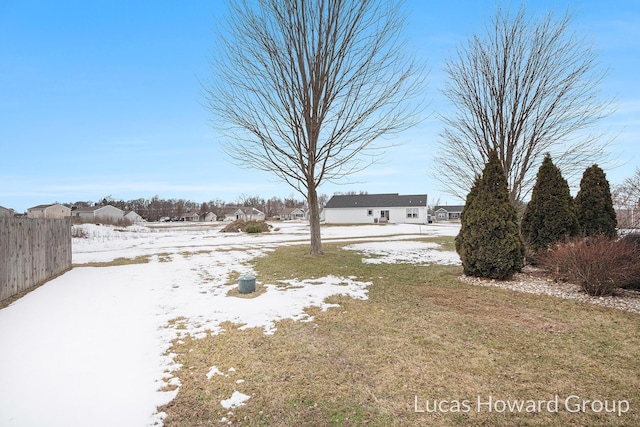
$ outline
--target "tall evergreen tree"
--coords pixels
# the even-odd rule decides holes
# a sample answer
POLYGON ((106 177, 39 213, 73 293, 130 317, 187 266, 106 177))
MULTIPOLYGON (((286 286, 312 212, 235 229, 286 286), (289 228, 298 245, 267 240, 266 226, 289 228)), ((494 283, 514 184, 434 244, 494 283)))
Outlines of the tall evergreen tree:
POLYGON ((526 243, 534 253, 547 248, 551 245, 577 235, 579 228, 577 217, 567 181, 563 178, 560 171, 553 163, 550 154, 546 154, 537 174, 537 180, 532 192, 531 199, 525 210, 521 226, 522 235, 526 243))
MULTIPOLYGON (((470 250, 470 245, 463 243, 471 240, 472 236, 471 230, 478 225, 473 222, 476 216, 472 215, 470 217, 465 214, 469 211, 473 212, 475 208, 474 202, 481 185, 481 176, 476 176, 474 184, 467 195, 464 208, 461 217, 461 227, 459 232, 455 239, 455 247, 464 265, 470 250)), ((466 269, 464 274, 467 274, 466 269)))
POLYGON ((615 237, 617 233, 616 229, 617 221, 610 190, 610 185, 603 170, 595 164, 586 169, 580 183, 580 190, 577 195, 575 201, 580 231, 586 236, 591 236, 599 234, 603 234, 609 237, 615 237))
POLYGON ((477 178, 475 183, 467 197, 461 221, 461 229, 456 239, 456 249, 461 258, 464 271, 466 275, 498 279, 507 279, 523 268, 524 247, 520 239, 517 218, 517 212, 509 200, 509 194, 506 176, 496 151, 492 150, 489 155, 489 160, 484 169, 481 178, 477 178))

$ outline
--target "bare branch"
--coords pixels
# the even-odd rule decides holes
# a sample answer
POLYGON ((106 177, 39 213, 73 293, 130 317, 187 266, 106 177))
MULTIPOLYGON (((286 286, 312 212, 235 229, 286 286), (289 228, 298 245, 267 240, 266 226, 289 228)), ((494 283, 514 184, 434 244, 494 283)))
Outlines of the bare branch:
POLYGON ((529 19, 523 5, 514 16, 500 6, 487 27, 485 36, 476 35, 457 51, 457 57, 447 59, 444 69, 450 78, 443 92, 454 106, 455 114, 441 118, 446 126, 441 134, 440 149, 436 157, 436 172, 438 177, 445 177, 445 190, 463 199, 487 160, 489 150, 496 148, 508 178, 511 200, 514 204, 528 195, 534 183, 537 169, 545 153, 550 153, 567 178, 579 175, 589 165, 597 161, 602 164, 602 156, 608 141, 602 141, 602 135, 593 131, 596 124, 612 112, 612 100, 600 100, 598 89, 607 71, 598 71, 597 55, 594 48, 570 30, 572 17, 567 13, 557 19, 550 13, 540 20, 529 19))
POLYGON ((424 88, 424 68, 405 54, 405 44, 399 37, 404 21, 399 5, 382 0, 361 0, 356 2, 340 0, 244 0, 229 3, 230 15, 219 31, 219 46, 211 61, 212 78, 203 88, 207 106, 214 115, 213 125, 225 136, 224 147, 229 157, 243 167, 271 172, 305 196, 312 207, 318 185, 326 181, 336 181, 360 171, 379 159, 387 147, 379 143, 380 137, 402 132, 422 119, 424 88))

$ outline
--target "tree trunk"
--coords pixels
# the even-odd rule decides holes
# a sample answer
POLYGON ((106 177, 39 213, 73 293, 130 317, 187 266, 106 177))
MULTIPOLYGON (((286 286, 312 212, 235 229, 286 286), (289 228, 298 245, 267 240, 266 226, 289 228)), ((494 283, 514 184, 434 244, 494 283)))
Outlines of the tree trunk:
POLYGON ((309 221, 310 225, 310 244, 311 242, 310 254, 315 255, 319 255, 323 253, 322 250, 321 237, 320 220, 317 191, 313 185, 309 185, 308 190, 309 221))

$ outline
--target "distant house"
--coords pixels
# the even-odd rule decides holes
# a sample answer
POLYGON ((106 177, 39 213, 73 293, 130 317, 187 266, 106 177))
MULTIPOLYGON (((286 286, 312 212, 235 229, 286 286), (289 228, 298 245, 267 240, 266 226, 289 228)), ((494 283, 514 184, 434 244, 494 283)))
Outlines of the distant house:
POLYGON ((389 194, 334 195, 327 203, 323 210, 325 223, 341 223, 358 224, 386 222, 401 223, 414 223, 418 224, 427 223, 427 194, 413 195, 400 195, 396 193, 389 194))
POLYGON ((284 208, 277 217, 282 220, 302 220, 306 219, 306 213, 304 209, 298 208, 284 208))
POLYGON ((225 210, 225 221, 233 221, 237 220, 250 221, 252 220, 261 221, 265 219, 265 214, 257 209, 252 207, 236 207, 225 210))
POLYGON ((615 208, 616 213, 618 228, 621 229, 635 229, 639 228, 640 218, 640 209, 630 208, 615 208))
POLYGON ((0 217, 13 217, 15 213, 13 209, 6 208, 2 206, 0 206, 0 217))
POLYGON ((435 221, 459 221, 464 207, 463 205, 440 205, 438 206, 434 206, 434 217, 435 221))
POLYGON ((64 206, 60 204, 51 204, 47 205, 40 205, 32 207, 27 209, 27 218, 49 218, 60 219, 71 216, 71 208, 64 206))
POLYGON ((237 207, 226 207, 223 212, 223 220, 227 222, 235 221, 236 219, 235 214, 238 209, 237 207))
POLYGON ((71 216, 79 218, 83 221, 112 222, 116 223, 124 219, 124 211, 111 205, 99 205, 91 207, 83 207, 72 211, 71 216))
POLYGON ((209 212, 205 214, 203 221, 206 222, 213 222, 217 220, 217 216, 216 214, 212 212, 209 212))
POLYGON ((124 214, 124 218, 132 223, 136 223, 145 222, 144 218, 134 211, 129 211, 124 214))
POLYGON ((186 212, 179 217, 180 221, 196 222, 200 220, 200 217, 198 213, 194 212, 186 212))

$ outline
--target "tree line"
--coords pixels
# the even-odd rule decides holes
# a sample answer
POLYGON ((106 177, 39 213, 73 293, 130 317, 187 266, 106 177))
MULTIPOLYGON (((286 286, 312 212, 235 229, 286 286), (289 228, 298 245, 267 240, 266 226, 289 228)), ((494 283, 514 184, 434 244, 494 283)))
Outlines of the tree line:
MULTIPOLYGON (((221 199, 212 199, 205 202, 201 202, 180 198, 162 198, 157 195, 151 198, 140 198, 128 200, 117 199, 109 195, 97 201, 78 201, 70 203, 63 203, 64 205, 74 209, 99 205, 111 205, 127 212, 133 210, 148 221, 156 221, 164 217, 179 217, 188 212, 195 212, 201 215, 212 212, 219 218, 223 218, 230 209, 241 207, 253 207, 265 213, 266 218, 272 218, 283 212, 287 208, 302 208, 307 209, 305 201, 296 198, 292 195, 283 198, 275 196, 267 199, 256 195, 241 195, 233 202, 228 202, 221 199)), ((318 200, 324 205, 328 199, 328 195, 321 195, 318 200)))

